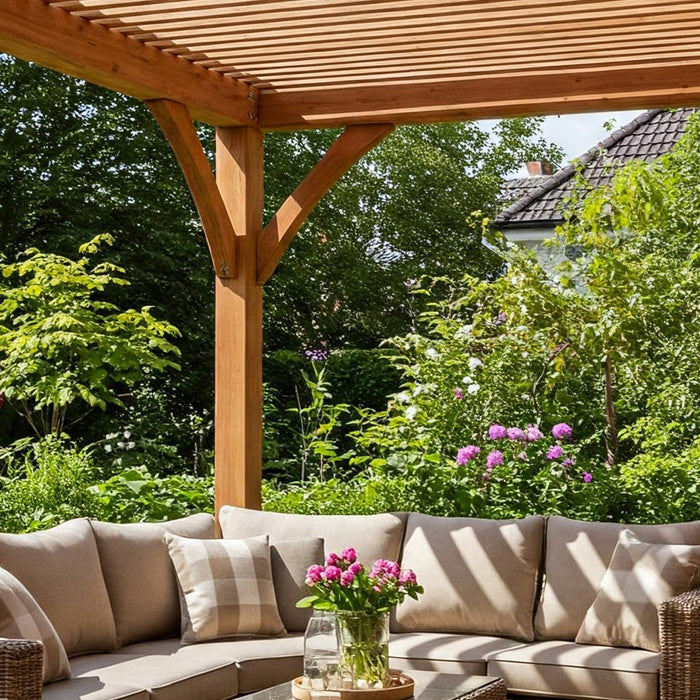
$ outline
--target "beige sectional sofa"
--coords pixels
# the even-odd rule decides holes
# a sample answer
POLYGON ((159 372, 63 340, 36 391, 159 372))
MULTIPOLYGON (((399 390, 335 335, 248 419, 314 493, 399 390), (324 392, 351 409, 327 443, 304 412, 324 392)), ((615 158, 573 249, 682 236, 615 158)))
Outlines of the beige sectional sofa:
MULTIPOLYGON (((609 523, 586 523, 559 517, 496 521, 399 513, 370 516, 300 516, 224 507, 219 515, 223 538, 239 540, 267 535, 277 608, 286 632, 273 637, 232 637, 191 644, 180 643, 181 603, 175 571, 164 541, 165 532, 205 541, 215 537, 213 518, 204 513, 168 523, 121 525, 78 519, 43 532, 20 535, 0 534, 0 567, 22 583, 51 623, 70 660, 70 677, 43 685, 43 697, 52 700, 223 700, 291 679, 301 673, 306 612, 293 607, 303 591, 303 571, 322 554, 353 546, 364 563, 380 558, 396 559, 416 572, 425 592, 418 602, 408 600, 392 614, 391 657, 394 668, 503 676, 511 693, 559 698, 638 700, 700 697, 700 599, 691 591, 661 605, 661 635, 640 605, 602 597, 622 554, 640 552, 643 568, 661 559, 661 579, 669 578, 668 551, 679 561, 680 580, 671 580, 671 588, 694 588, 700 558, 700 522, 658 526, 626 526, 609 523), (659 645, 660 651, 619 646, 615 636, 640 633, 643 645, 659 645), (601 619, 619 613, 622 623, 601 619)), ((0 698, 28 700, 37 681, 36 662, 41 662, 41 647, 10 640, 0 643, 0 698)), ((0 636, 9 614, 0 602, 0 636)), ((618 592, 630 583, 624 576, 613 581, 618 592)))

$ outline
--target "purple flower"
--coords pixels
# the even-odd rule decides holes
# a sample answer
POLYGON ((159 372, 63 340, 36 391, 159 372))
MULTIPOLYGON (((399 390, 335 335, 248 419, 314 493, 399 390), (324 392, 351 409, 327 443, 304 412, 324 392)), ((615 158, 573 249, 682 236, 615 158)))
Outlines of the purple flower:
POLYGON ((487 472, 483 473, 482 478, 483 481, 490 481, 491 479, 491 474, 488 470, 487 472))
POLYGON ((307 571, 305 581, 306 585, 310 586, 321 581, 324 568, 319 565, 311 565, 307 571))
POLYGON ((355 548, 347 548, 342 551, 341 555, 341 559, 349 564, 351 564, 357 561, 357 556, 355 548))
POLYGON ((553 437, 558 440, 563 439, 567 439, 571 437, 573 432, 571 427, 565 423, 560 423, 555 425, 554 425, 551 431, 553 437))
POLYGON ((555 460, 562 456, 563 452, 563 448, 559 445, 553 445, 547 450, 546 456, 548 460, 555 460))
POLYGON ((349 587, 355 579, 355 575, 348 571, 346 571, 341 574, 340 579, 340 585, 344 587, 349 587))
POLYGON ((541 431, 538 426, 534 425, 528 425, 526 431, 526 439, 531 442, 536 441, 544 437, 543 433, 541 431))
POLYGON ((506 321, 506 313, 504 312, 499 312, 498 316, 494 322, 495 325, 500 325, 506 321))
POLYGON ((523 461, 527 461, 528 459, 527 453, 523 451, 521 451, 517 456, 517 458, 523 461))
POLYGON ((525 433, 522 429, 515 427, 509 427, 506 432, 508 439, 512 441, 521 440, 525 441, 526 437, 525 433))
POLYGON ((496 440, 504 438, 507 436, 507 431, 505 427, 497 424, 492 424, 489 428, 489 438, 492 440, 496 440))
POLYGON ((307 358, 313 362, 319 362, 327 360, 329 355, 328 351, 323 349, 316 349, 312 350, 306 350, 304 354, 307 358))
POLYGON ((503 463, 504 456, 502 452, 498 450, 492 450, 488 455, 486 460, 487 468, 491 467, 492 468, 503 463))
POLYGON ((459 465, 464 465, 470 460, 476 457, 481 451, 479 447, 474 445, 467 445, 467 446, 460 448, 457 453, 456 462, 459 465))
POLYGON ((455 399, 460 400, 462 400, 464 396, 461 388, 458 387, 454 389, 454 395, 455 399))
POLYGON ((567 458, 563 460, 561 464, 562 464, 563 467, 568 467, 574 465, 576 462, 575 458, 567 457, 567 458))
POLYGON ((589 472, 583 472, 582 478, 585 483, 589 483, 593 481, 593 475, 589 472))
POLYGON ((341 569, 336 566, 326 566, 326 567, 322 574, 322 578, 327 581, 336 581, 340 580, 342 573, 341 569))

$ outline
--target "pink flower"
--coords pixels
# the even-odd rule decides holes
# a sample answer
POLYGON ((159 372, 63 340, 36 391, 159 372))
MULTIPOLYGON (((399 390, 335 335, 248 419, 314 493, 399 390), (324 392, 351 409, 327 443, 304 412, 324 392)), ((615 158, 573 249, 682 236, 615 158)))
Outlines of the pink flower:
POLYGON ((488 470, 489 466, 492 470, 492 468, 503 463, 504 456, 502 452, 498 450, 493 450, 488 454, 486 464, 488 470))
POLYGON ((341 574, 340 579, 340 585, 344 587, 349 587, 355 579, 354 573, 353 575, 350 571, 346 571, 341 574))
POLYGON ((523 461, 527 461, 528 459, 526 452, 522 451, 517 455, 517 458, 523 461))
POLYGON ((325 562, 326 566, 336 566, 340 562, 341 558, 338 554, 332 552, 327 555, 325 562))
POLYGON ((416 576, 414 572, 410 569, 406 569, 401 571, 399 575, 399 582, 402 584, 416 584, 417 582, 416 576))
POLYGON ((323 566, 317 565, 311 565, 307 571, 306 576, 305 583, 310 586, 315 584, 322 580, 322 574, 324 570, 323 566))
POLYGON ((522 429, 515 427, 509 427, 506 432, 508 439, 512 441, 519 440, 525 441, 526 437, 525 433, 522 429))
POLYGON ((561 423, 554 425, 551 431, 552 435, 556 439, 567 439, 571 437, 573 432, 571 427, 565 423, 561 423))
POLYGON ((458 387, 454 389, 454 395, 455 399, 462 400, 464 396, 461 388, 458 387))
POLYGON ((362 572, 364 568, 362 564, 358 562, 356 562, 351 564, 348 568, 348 572, 352 573, 355 576, 362 572))
POLYGON ((340 568, 331 565, 326 567, 322 575, 323 579, 327 581, 336 581, 340 580, 342 572, 340 568))
POLYGON ((541 431, 538 426, 532 425, 528 425, 526 431, 526 439, 529 441, 536 441, 544 437, 543 433, 541 431))
POLYGON ((591 483, 593 480, 593 475, 589 472, 583 472, 582 478, 585 483, 591 483))
POLYGON ((474 445, 467 445, 467 446, 460 448, 457 453, 456 462, 459 465, 464 465, 470 460, 476 457, 481 451, 479 447, 474 445))
POLYGON ((489 428, 489 439, 494 440, 505 438, 507 435, 507 431, 505 427, 497 424, 492 424, 489 428))
POLYGON ((378 578, 382 579, 391 578, 395 579, 399 577, 400 573, 400 566, 395 562, 390 560, 380 559, 374 562, 374 564, 370 573, 370 578, 378 578))
POLYGON ((553 445, 547 450, 546 456, 548 460, 555 460, 562 456, 563 452, 563 448, 559 445, 553 445))
POLYGON ((341 555, 341 559, 349 564, 356 562, 357 558, 356 550, 353 548, 347 548, 342 551, 341 555))

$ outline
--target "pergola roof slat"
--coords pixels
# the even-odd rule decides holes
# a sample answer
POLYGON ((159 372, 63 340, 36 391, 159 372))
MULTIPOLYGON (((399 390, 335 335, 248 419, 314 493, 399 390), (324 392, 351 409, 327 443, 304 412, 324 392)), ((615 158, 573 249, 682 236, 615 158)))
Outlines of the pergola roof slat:
POLYGON ((17 37, 2 27, 18 23, 0 16, 0 48, 28 57, 144 99, 166 99, 186 104, 194 116, 219 125, 256 124, 267 130, 372 123, 425 121, 596 108, 606 99, 610 107, 657 106, 694 102, 699 92, 692 72, 700 62, 700 0, 357 0, 83 0, 0 0, 0 7, 37 9, 17 37), (42 46, 42 31, 33 47, 29 27, 52 12, 50 24, 69 28, 70 46, 52 53, 42 46), (155 75, 136 76, 136 65, 163 66, 155 75), (234 94, 223 109, 213 96, 234 94), (124 60, 114 61, 116 41, 123 50, 124 60))

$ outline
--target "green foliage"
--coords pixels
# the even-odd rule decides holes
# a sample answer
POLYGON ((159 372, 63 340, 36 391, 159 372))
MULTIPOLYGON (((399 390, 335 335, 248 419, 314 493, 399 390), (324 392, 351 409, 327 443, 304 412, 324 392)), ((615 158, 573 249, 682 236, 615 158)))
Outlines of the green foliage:
POLYGON ((74 517, 99 517, 102 511, 99 501, 89 488, 97 474, 88 452, 64 444, 51 437, 30 443, 26 441, 5 450, 0 456, 5 464, 5 475, 0 477, 0 530, 8 532, 23 532, 48 528, 74 517))
POLYGON ((166 356, 179 351, 167 338, 178 333, 171 324, 155 319, 148 307, 121 311, 114 305, 103 300, 100 295, 109 285, 127 285, 127 281, 119 276, 124 270, 108 262, 95 263, 91 258, 98 253, 101 242, 111 243, 111 237, 103 235, 80 247, 81 258, 76 261, 54 254, 43 253, 33 248, 26 251, 18 262, 3 264, 0 269, 4 282, 0 288, 0 391, 26 418, 37 435, 61 435, 69 406, 82 402, 90 409, 98 407, 104 410, 108 403, 123 405, 118 393, 142 381, 148 373, 178 366, 166 356))
POLYGON ((90 487, 90 492, 97 500, 101 506, 100 517, 111 522, 127 522, 168 520, 186 516, 198 512, 213 512, 213 480, 209 477, 197 477, 186 475, 174 475, 163 477, 149 473, 145 468, 132 468, 117 474, 106 481, 90 487))

